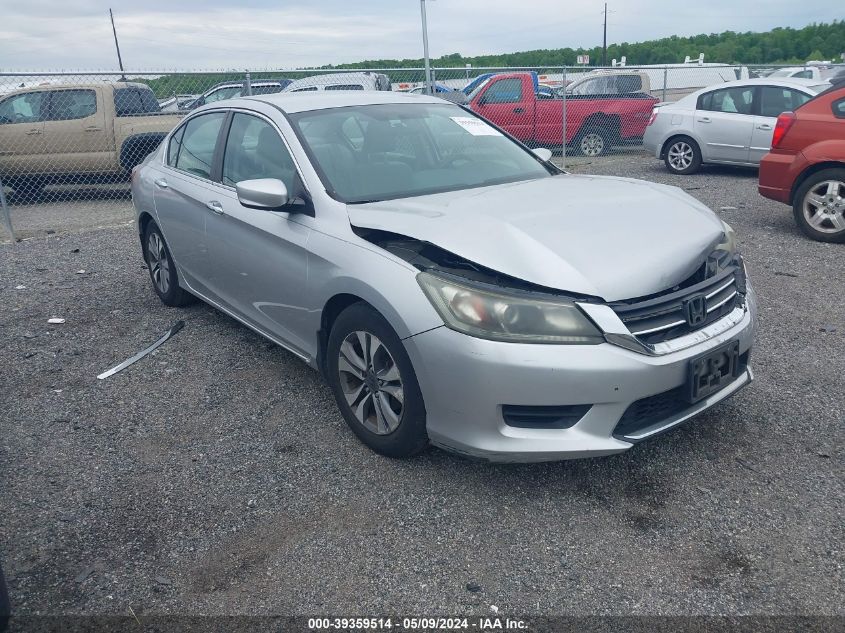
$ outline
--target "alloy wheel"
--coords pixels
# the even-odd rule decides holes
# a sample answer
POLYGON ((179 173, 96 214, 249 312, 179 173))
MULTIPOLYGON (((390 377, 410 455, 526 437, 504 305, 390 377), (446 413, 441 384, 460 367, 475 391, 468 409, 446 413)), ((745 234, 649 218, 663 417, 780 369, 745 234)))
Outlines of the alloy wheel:
POLYGON ((805 196, 802 210, 805 219, 810 226, 819 232, 833 234, 845 231, 845 182, 834 180, 827 180, 818 183, 809 190, 805 196))
POLYGON ((169 289, 170 275, 170 265, 163 239, 161 238, 159 234, 154 231, 149 234, 147 245, 147 250, 148 264, 151 276, 156 287, 162 294, 167 294, 169 289))
POLYGON ((694 152, 692 147, 687 143, 683 141, 679 141, 670 146, 668 153, 668 160, 673 169, 680 171, 688 169, 694 161, 694 152))
POLYGON ((378 435, 387 435, 396 430, 400 424, 404 409, 404 392, 399 368, 385 345, 374 335, 365 331, 355 331, 346 336, 339 348, 338 368, 341 390, 356 419, 368 430, 378 435))
POLYGON ((601 155, 605 148, 605 141, 601 134, 594 132, 589 132, 580 140, 580 148, 581 152, 584 156, 595 157, 601 155))

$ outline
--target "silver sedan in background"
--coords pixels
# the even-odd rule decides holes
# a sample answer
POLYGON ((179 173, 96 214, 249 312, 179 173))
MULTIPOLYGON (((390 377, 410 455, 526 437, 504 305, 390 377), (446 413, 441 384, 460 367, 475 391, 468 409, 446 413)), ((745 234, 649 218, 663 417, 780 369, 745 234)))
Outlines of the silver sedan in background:
POLYGON ((830 86, 829 82, 795 78, 765 78, 734 81, 699 90, 674 103, 657 105, 654 109, 643 139, 645 149, 664 161, 669 172, 683 175, 695 173, 705 163, 713 163, 744 166, 758 166, 763 156, 770 150, 773 133, 779 114, 793 110, 830 86))
POLYGON ((551 151, 528 149, 471 112, 437 98, 388 92, 328 92, 243 97, 206 106, 188 116, 133 174, 132 187, 140 241, 155 292, 166 305, 180 306, 197 296, 288 350, 323 374, 349 427, 374 451, 394 457, 412 456, 431 443, 462 454, 500 461, 534 461, 615 454, 679 424, 728 397, 752 381, 749 357, 753 340, 755 301, 732 230, 706 207, 677 188, 628 179, 565 174, 549 162, 551 151))

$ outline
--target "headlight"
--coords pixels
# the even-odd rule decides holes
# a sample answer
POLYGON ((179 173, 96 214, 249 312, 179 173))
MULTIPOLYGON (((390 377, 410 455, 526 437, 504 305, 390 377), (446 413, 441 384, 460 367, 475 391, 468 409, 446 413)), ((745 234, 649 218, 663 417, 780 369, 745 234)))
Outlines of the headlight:
POLYGON ((725 222, 722 222, 724 229, 725 241, 717 246, 716 249, 725 251, 732 254, 736 253, 736 236, 735 232, 730 225, 725 222))
POLYGON ((457 331, 480 338, 499 341, 512 342, 558 344, 598 344, 604 342, 603 336, 572 301, 550 296, 546 298, 531 294, 479 286, 426 272, 421 272, 416 277, 422 289, 447 326, 457 331))

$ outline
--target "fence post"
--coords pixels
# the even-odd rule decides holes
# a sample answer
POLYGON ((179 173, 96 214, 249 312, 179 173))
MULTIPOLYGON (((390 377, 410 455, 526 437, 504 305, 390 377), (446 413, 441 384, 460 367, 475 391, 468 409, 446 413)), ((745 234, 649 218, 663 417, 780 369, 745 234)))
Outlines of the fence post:
POLYGON ((562 83, 563 87, 562 92, 562 140, 561 163, 561 168, 565 170, 566 168, 567 133, 567 67, 564 66, 562 70, 562 83))
POLYGON ((668 75, 668 66, 664 66, 664 82, 662 94, 662 101, 665 102, 666 100, 667 91, 668 75))
POLYGON ((245 96, 252 96, 252 90, 250 73, 248 70, 245 75, 244 92, 245 96))
POLYGON ((0 212, 2 212, 4 223, 10 235, 13 245, 16 241, 16 238, 13 229, 9 210, 4 190, 4 186, 0 178, 0 212))

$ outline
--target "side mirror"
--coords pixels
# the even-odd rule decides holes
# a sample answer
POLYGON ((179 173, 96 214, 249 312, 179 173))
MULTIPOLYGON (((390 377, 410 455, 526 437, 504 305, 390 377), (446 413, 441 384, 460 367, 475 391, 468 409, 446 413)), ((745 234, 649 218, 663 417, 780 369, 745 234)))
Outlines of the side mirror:
POLYGON ((542 161, 546 162, 550 161, 553 155, 552 151, 546 148, 536 148, 531 151, 542 161))
POLYGON ((278 179, 265 178, 242 181, 236 184, 236 190, 239 202, 245 207, 262 210, 276 211, 288 204, 288 192, 284 183, 278 179))

